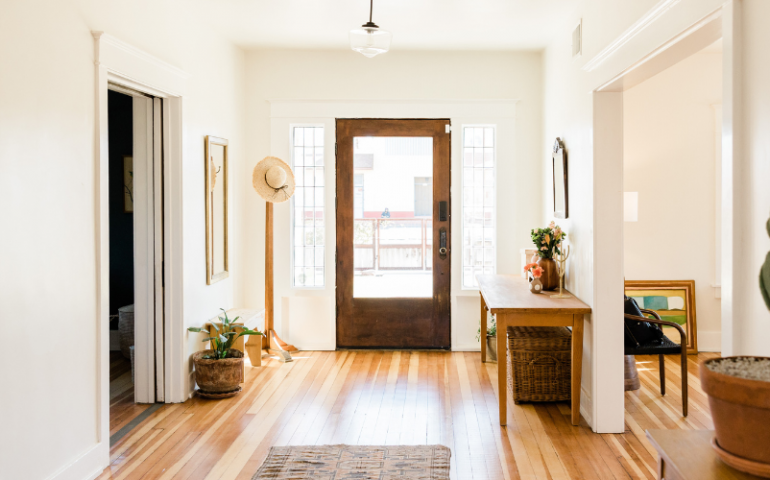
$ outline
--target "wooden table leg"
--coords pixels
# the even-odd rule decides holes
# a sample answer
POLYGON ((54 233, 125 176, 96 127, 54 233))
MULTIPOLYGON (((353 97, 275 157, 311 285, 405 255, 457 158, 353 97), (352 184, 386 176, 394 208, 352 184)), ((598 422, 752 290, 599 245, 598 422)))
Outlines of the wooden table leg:
POLYGON ((482 363, 486 362, 487 356, 487 343, 486 339, 487 325, 487 321, 486 306, 485 301, 482 294, 480 293, 481 316, 480 317, 480 330, 481 352, 481 359, 482 363))
POLYGON ((500 425, 503 426, 507 424, 507 332, 507 323, 508 315, 504 314, 496 314, 497 330, 497 348, 498 392, 499 414, 500 425))
POLYGON ((582 370, 583 336, 583 326, 584 316, 576 313, 573 317, 573 323, 571 345, 571 399, 572 403, 571 408, 571 419, 573 425, 578 425, 580 420, 580 398, 581 392, 582 370))

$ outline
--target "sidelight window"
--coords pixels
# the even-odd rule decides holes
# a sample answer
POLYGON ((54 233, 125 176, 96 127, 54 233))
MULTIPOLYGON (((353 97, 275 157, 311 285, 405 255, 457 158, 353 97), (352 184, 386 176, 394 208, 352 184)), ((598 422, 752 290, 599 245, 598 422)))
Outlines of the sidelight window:
POLYGON ((291 200, 292 206, 292 266, 293 270, 292 285, 296 287, 323 287, 325 283, 325 220, 324 197, 325 190, 324 181, 324 128, 319 126, 303 127, 292 127, 292 164, 296 182, 296 190, 291 200))
POLYGON ((494 274, 496 270, 496 224, 495 161, 496 151, 495 126, 463 126, 462 209, 462 287, 470 289, 479 287, 475 276, 482 274, 494 274))

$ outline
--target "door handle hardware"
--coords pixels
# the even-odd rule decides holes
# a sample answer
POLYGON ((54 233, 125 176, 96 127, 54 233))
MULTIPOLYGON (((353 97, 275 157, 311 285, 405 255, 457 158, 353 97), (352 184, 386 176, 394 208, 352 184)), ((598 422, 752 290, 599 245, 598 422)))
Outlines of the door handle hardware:
POLYGON ((446 228, 442 227, 439 232, 440 239, 439 244, 439 254, 442 258, 446 256, 448 252, 447 245, 447 237, 446 228))
POLYGON ((448 217, 447 212, 447 202, 445 201, 440 201, 439 204, 439 221, 443 221, 441 222, 447 221, 448 217))

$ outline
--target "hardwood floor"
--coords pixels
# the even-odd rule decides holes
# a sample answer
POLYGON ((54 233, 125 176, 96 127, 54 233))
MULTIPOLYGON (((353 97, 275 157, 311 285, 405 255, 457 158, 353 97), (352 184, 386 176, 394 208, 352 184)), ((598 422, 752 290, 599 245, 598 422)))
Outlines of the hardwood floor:
POLYGON ((340 351, 336 352, 300 352, 293 363, 284 364, 268 359, 261 368, 249 368, 243 392, 238 397, 216 401, 194 398, 182 404, 167 405, 159 409, 111 448, 111 464, 98 479, 251 479, 273 445, 300 444, 442 444, 452 448, 451 478, 460 480, 481 479, 655 479, 656 455, 643 433, 646 428, 713 429, 706 397, 699 386, 698 363, 718 354, 701 354, 689 357, 690 417, 681 417, 681 395, 678 358, 669 355, 666 361, 667 396, 659 396, 657 357, 636 357, 642 385, 639 391, 625 393, 626 433, 594 435, 583 419, 580 427, 571 427, 568 404, 513 404, 509 397, 508 427, 500 427, 497 422, 496 363, 481 364, 479 352, 340 351))
POLYGON ((110 351, 110 435, 113 435, 148 408, 149 404, 134 404, 134 388, 131 375, 131 367, 130 360, 124 358, 120 351, 110 351))

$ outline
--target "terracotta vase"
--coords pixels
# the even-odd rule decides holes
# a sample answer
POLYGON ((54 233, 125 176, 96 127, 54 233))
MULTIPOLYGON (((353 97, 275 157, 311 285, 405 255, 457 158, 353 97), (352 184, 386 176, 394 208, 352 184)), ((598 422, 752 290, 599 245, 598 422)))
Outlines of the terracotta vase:
POLYGON ((559 285, 559 281, 558 268, 556 263, 553 259, 545 258, 539 258, 537 264, 544 270, 540 278, 543 285, 543 290, 548 291, 557 289, 559 285))
POLYGON ((221 393, 232 392, 238 389, 240 383, 244 382, 243 373, 243 353, 237 350, 232 349, 228 352, 233 358, 217 359, 207 359, 202 357, 213 354, 214 350, 206 350, 198 352, 193 355, 193 360, 195 367, 195 380, 201 391, 208 393, 221 393))
POLYGON ((770 421, 770 382, 740 378, 712 371, 706 365, 723 360, 718 358, 701 363, 700 368, 701 387, 708 397, 716 435, 716 441, 719 448, 715 448, 725 462, 739 470, 766 478, 770 478, 770 421), (739 459, 727 458, 720 449, 739 459))

